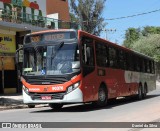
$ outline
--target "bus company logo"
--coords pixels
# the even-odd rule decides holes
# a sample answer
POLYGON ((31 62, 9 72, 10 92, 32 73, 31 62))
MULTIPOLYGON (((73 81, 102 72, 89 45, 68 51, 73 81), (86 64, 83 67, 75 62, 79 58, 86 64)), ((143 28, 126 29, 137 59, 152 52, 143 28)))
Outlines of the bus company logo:
POLYGON ((42 91, 47 92, 48 91, 49 87, 44 87, 44 90, 42 91))
POLYGON ((52 87, 52 90, 55 91, 60 91, 64 90, 64 87, 62 86, 56 86, 52 87))

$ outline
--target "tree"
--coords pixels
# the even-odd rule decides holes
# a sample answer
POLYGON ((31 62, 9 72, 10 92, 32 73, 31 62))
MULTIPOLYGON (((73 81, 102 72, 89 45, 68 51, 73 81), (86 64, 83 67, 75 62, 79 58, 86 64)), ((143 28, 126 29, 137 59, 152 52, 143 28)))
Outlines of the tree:
POLYGON ((156 64, 157 70, 157 74, 159 74, 159 80, 160 78, 160 34, 151 34, 153 35, 149 35, 146 37, 142 37, 137 41, 133 44, 132 49, 136 50, 137 51, 147 55, 153 58, 155 58, 153 59, 157 62, 156 64))
POLYGON ((73 22, 78 22, 78 18, 72 13, 70 13, 70 20, 73 22))
POLYGON ((144 27, 142 29, 138 28, 128 28, 126 31, 125 35, 125 39, 123 43, 124 46, 128 48, 132 48, 132 47, 134 43, 135 42, 141 38, 142 36, 146 36, 146 37, 151 34, 160 34, 160 27, 148 26, 144 27))
POLYGON ((82 29, 83 30, 84 30, 92 34, 96 35, 100 35, 100 33, 104 27, 105 25, 104 20, 101 15, 102 15, 102 10, 103 12, 104 6, 106 4, 104 4, 106 0, 70 0, 71 11, 74 13, 79 20, 80 21, 78 21, 82 29))
POLYGON ((151 34, 160 34, 160 27, 149 26, 145 26, 147 27, 144 27, 142 31, 141 31, 143 36, 147 36, 151 34))
POLYGON ((125 39, 123 45, 128 48, 132 48, 133 43, 139 39, 140 35, 140 29, 132 28, 128 28, 127 32, 126 30, 125 39))
POLYGON ((133 44, 132 49, 136 50, 137 51, 152 57, 156 60, 154 61, 160 62, 160 35, 158 34, 153 34, 155 35, 150 35, 147 37, 141 37, 141 39, 140 39, 133 44))

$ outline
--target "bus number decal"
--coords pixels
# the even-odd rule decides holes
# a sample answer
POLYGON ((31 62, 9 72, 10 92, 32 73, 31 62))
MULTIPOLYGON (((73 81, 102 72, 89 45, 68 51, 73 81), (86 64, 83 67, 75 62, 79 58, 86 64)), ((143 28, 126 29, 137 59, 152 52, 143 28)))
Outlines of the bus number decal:
POLYGON ((64 89, 63 86, 55 86, 51 88, 53 89, 51 90, 56 91, 62 91, 64 89))

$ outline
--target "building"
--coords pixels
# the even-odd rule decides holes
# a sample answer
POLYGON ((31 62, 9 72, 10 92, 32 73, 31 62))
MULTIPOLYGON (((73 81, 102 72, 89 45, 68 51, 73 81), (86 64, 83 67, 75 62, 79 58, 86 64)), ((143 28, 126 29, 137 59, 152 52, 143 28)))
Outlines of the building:
POLYGON ((0 0, 0 94, 5 93, 12 93, 21 92, 21 88, 20 78, 18 77, 20 73, 19 73, 22 68, 22 63, 23 55, 19 54, 20 57, 18 67, 15 63, 15 55, 16 49, 23 46, 23 39, 25 35, 26 34, 32 32, 41 30, 45 30, 49 28, 59 28, 62 22, 67 21, 69 21, 69 16, 68 1, 66 0, 36 0, 38 1, 32 0, 0 0))
POLYGON ((47 6, 47 15, 53 14, 53 12, 56 16, 57 14, 57 19, 59 19, 65 21, 70 21, 69 11, 68 0, 47 0, 47 4, 46 2, 47 6), (59 8, 60 7, 62 8, 59 8))

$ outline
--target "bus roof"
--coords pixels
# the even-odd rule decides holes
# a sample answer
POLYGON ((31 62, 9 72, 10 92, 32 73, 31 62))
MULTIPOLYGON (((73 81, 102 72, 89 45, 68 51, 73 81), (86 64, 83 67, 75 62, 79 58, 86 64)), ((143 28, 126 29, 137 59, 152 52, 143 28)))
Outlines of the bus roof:
MULTIPOLYGON (((134 50, 132 50, 123 46, 121 46, 117 44, 101 38, 97 36, 91 34, 81 30, 78 30, 78 34, 81 34, 79 33, 86 35, 84 36, 88 36, 100 41, 105 42, 107 42, 108 45, 118 48, 124 50, 128 52, 130 52, 137 55, 148 58, 148 59, 152 59, 153 61, 153 58, 143 54, 134 50)), ((33 35, 45 33, 55 32, 59 32, 64 31, 62 32, 69 31, 77 31, 74 29, 56 29, 52 30, 46 30, 35 32, 33 32, 27 35, 33 35)))
POLYGON ((121 46, 117 44, 104 39, 94 35, 88 33, 84 31, 79 30, 78 33, 82 33, 86 36, 88 36, 100 41, 105 42, 107 42, 108 45, 118 48, 124 50, 128 52, 130 52, 137 55, 147 58, 153 60, 153 58, 142 53, 138 52, 134 50, 132 50, 123 46, 121 46))
POLYGON ((62 32, 69 31, 77 31, 73 29, 55 29, 53 30, 46 30, 35 32, 30 33, 30 35, 40 34, 45 33, 55 32, 59 32, 64 31, 62 32))

